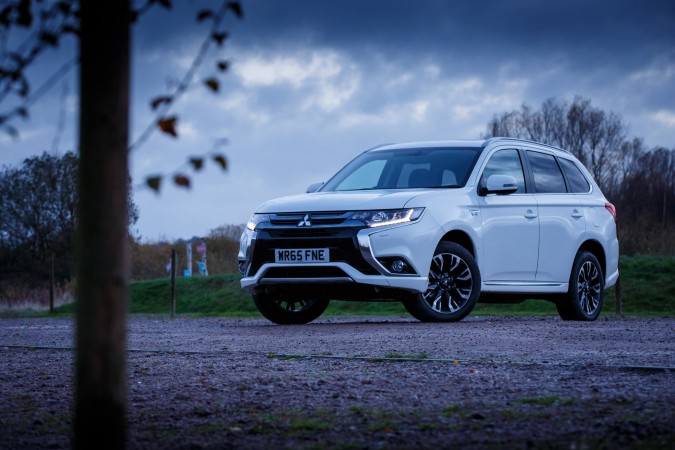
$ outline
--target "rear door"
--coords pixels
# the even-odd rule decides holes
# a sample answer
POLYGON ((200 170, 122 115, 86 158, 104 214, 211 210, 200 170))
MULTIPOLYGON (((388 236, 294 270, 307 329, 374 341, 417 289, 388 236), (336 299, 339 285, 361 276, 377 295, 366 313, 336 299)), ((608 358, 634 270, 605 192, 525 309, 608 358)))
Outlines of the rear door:
POLYGON ((534 196, 538 205, 540 230, 538 262, 536 274, 536 282, 546 282, 563 283, 568 282, 580 237, 585 233, 585 209, 580 197, 571 193, 560 166, 555 156, 550 153, 531 150, 526 151, 531 170, 535 193, 534 196))

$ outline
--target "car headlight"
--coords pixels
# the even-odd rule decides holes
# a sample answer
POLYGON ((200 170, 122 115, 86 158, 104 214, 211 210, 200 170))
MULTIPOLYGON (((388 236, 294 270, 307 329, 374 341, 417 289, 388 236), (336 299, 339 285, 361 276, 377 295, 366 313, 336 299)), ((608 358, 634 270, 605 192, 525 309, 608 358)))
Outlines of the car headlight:
POLYGON ((254 231, 255 231, 256 226, 260 223, 264 222, 269 221, 269 214, 253 214, 249 220, 246 226, 249 230, 254 231))
POLYGON ((398 224, 415 221, 421 217, 424 208, 407 208, 409 209, 386 210, 363 211, 355 213, 351 218, 351 219, 364 221, 368 227, 375 227, 398 224))

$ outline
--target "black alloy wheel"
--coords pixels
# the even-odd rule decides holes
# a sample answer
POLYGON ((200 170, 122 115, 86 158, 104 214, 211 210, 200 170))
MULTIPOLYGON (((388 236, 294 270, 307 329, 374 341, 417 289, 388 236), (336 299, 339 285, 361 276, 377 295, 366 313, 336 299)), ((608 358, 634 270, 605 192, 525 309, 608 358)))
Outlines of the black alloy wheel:
POLYGON ((471 253, 462 246, 451 242, 441 242, 437 248, 431 263, 428 288, 426 292, 404 302, 405 309, 414 317, 423 322, 452 322, 461 320, 469 314, 474 307, 479 297, 481 279, 477 264, 471 253))

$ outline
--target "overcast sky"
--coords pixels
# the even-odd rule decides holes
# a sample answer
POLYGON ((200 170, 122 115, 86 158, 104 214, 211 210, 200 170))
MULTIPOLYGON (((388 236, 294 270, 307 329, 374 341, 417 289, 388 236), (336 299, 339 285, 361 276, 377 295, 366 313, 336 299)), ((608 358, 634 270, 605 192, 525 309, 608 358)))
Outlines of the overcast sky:
MULTIPOLYGON (((493 114, 518 108, 523 102, 537 108, 550 96, 571 102, 576 94, 591 100, 594 106, 618 113, 630 128, 630 135, 644 138, 647 145, 675 148, 675 3, 671 0, 608 1, 590 0, 379 1, 243 0, 244 21, 228 20, 229 37, 223 53, 210 53, 218 59, 225 57, 232 65, 217 96, 202 88, 191 89, 173 109, 179 118, 177 140, 156 133, 131 155, 134 199, 141 210, 137 230, 144 240, 170 239, 204 235, 219 225, 243 223, 260 203, 271 198, 303 192, 308 184, 326 179, 361 151, 379 143, 424 140, 479 138, 493 114), (225 175, 212 165, 193 178, 193 188, 187 191, 166 185, 158 196, 140 185, 146 176, 158 173, 172 173, 183 165, 189 156, 204 153, 221 137, 230 141, 223 149, 231 168, 225 175)), ((196 11, 215 2, 176 0, 173 13, 156 8, 144 16, 133 30, 132 133, 135 139, 151 120, 149 100, 165 93, 170 79, 182 78, 208 31, 205 25, 198 26, 193 18, 196 11)), ((75 72, 54 87, 31 111, 31 120, 19 123, 20 141, 0 136, 0 164, 18 165, 25 157, 48 151, 64 152, 76 148, 77 78, 75 72), (66 126, 62 136, 56 133, 62 108, 66 126)), ((66 44, 30 70, 35 80, 46 77, 74 48, 66 44)), ((213 72, 213 58, 200 71, 204 77, 213 72)))

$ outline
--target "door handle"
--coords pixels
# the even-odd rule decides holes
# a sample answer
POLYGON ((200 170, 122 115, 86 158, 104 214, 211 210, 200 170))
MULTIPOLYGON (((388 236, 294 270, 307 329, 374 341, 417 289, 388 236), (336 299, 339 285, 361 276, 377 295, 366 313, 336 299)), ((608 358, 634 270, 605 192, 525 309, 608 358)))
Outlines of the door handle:
POLYGON ((525 214, 524 217, 529 219, 533 219, 538 217, 538 214, 534 213, 533 211, 528 209, 525 214))
POLYGON ((574 218, 579 218, 583 217, 583 214, 576 209, 575 208, 572 212, 571 216, 574 218))

